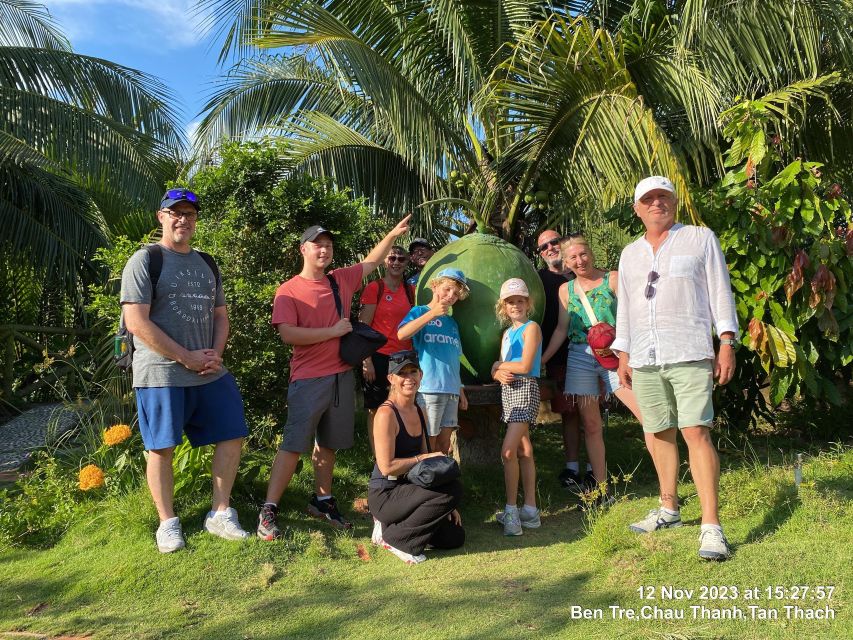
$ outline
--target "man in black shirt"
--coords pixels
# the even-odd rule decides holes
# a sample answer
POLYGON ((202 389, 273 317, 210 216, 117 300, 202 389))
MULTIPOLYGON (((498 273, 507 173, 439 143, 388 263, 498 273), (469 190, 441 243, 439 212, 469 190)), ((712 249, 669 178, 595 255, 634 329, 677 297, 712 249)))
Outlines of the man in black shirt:
MULTIPOLYGON (((554 381, 556 386, 555 394, 551 401, 551 411, 560 414, 562 419, 565 468, 559 473, 559 481, 564 488, 580 489, 582 484, 579 469, 579 417, 574 402, 564 394, 568 343, 564 342, 560 349, 545 366, 548 378, 554 381)), ((559 300, 558 291, 561 285, 574 278, 574 274, 564 268, 560 247, 561 236, 555 230, 544 230, 537 240, 538 251, 546 266, 538 271, 545 293, 545 306, 542 324, 543 345, 548 345, 558 321, 559 313, 565 312, 559 300)))

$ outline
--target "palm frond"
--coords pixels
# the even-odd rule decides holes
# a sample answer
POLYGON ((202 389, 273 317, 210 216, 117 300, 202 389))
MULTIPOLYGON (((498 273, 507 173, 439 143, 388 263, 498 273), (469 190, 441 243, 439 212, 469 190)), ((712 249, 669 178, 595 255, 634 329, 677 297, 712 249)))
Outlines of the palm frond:
POLYGON ((42 3, 25 0, 0 0, 0 46, 19 46, 45 48, 70 51, 71 47, 68 41, 61 32, 47 9, 42 3))

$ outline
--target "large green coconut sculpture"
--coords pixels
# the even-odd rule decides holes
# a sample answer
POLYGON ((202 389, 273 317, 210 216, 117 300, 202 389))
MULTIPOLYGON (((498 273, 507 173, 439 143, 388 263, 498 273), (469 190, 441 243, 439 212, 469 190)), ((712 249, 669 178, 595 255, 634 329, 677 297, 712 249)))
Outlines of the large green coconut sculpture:
POLYGON ((461 269, 467 278, 471 292, 469 298, 454 305, 452 314, 459 326, 463 350, 468 363, 463 363, 462 375, 464 384, 493 382, 490 375, 491 367, 499 355, 502 330, 496 318, 495 309, 501 285, 505 280, 514 277, 522 278, 528 286, 534 308, 533 319, 540 323, 544 307, 544 291, 540 278, 530 261, 518 248, 495 236, 477 233, 464 236, 439 250, 425 266, 420 276, 416 293, 417 304, 427 304, 433 299, 429 283, 443 268, 452 267, 461 269))

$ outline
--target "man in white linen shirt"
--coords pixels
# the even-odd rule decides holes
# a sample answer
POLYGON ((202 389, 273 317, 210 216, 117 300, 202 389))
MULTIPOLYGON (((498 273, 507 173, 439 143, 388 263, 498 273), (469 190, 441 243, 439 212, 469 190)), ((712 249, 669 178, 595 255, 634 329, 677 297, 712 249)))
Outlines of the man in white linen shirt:
POLYGON ((698 493, 702 514, 699 557, 709 560, 726 560, 731 553, 718 518, 719 459, 709 434, 713 419, 712 389, 714 377, 723 385, 730 381, 736 367, 734 346, 739 325, 727 267, 716 235, 707 228, 674 223, 678 200, 671 180, 656 175, 642 180, 635 189, 634 210, 646 228, 645 235, 623 249, 619 266, 616 336, 611 348, 619 354, 619 383, 634 390, 643 419, 643 430, 654 435, 654 449, 650 450, 660 485, 660 508, 653 509, 646 518, 629 527, 640 534, 681 525, 677 494, 678 452, 675 433, 680 430, 688 447, 691 471, 698 493), (715 355, 711 327, 720 337, 721 347, 715 355))

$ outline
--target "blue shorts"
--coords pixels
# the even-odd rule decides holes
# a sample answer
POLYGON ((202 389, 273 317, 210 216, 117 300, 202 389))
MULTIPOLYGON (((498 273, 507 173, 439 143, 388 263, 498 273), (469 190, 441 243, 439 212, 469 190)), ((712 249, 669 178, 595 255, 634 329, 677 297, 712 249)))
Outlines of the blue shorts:
POLYGON ((248 429, 244 414, 242 399, 234 377, 229 373, 211 383, 189 387, 135 387, 140 429, 146 451, 170 448, 181 444, 184 432, 193 447, 206 445, 248 436, 248 429))
POLYGON ((588 344, 572 343, 569 348, 567 363, 565 389, 566 395, 583 396, 599 396, 602 392, 599 381, 603 382, 603 390, 605 394, 612 394, 621 387, 617 373, 602 367, 593 355, 592 351, 588 344))

